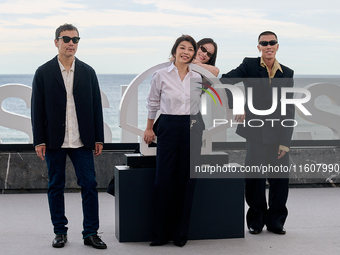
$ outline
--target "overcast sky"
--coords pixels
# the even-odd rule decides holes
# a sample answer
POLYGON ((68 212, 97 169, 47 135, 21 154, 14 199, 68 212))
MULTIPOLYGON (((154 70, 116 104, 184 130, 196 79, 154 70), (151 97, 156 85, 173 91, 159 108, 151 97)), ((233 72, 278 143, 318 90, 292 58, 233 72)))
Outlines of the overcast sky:
POLYGON ((183 34, 189 34, 197 40, 206 37, 212 37, 219 46, 216 65, 224 73, 238 66, 244 57, 253 57, 260 56, 256 47, 258 34, 265 30, 271 30, 277 33, 280 46, 277 56, 278 61, 294 70, 296 74, 321 74, 340 75, 340 65, 338 59, 340 55, 340 0, 307 1, 291 0, 279 1, 247 0, 241 1, 219 0, 75 0, 0 0, 0 74, 33 74, 36 68, 56 55, 57 51, 53 42, 55 30, 60 24, 71 23, 78 27, 81 39, 78 48, 77 57, 91 65, 98 74, 135 74, 159 63, 167 61, 175 39, 183 34))

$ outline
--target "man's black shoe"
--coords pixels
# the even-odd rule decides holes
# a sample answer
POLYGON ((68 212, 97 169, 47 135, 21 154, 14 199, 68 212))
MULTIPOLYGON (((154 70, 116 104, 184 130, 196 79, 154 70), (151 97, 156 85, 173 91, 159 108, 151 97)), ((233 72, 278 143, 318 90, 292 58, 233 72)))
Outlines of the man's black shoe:
POLYGON ((52 243, 52 246, 55 248, 60 248, 64 247, 67 242, 67 235, 65 234, 60 234, 56 235, 52 243))
POLYGON ((287 234, 286 233, 286 231, 283 227, 281 228, 267 228, 267 230, 276 234, 283 235, 287 234))
POLYGON ((186 240, 183 240, 179 241, 174 241, 174 245, 179 246, 177 247, 182 247, 188 242, 186 240))
POLYGON ((89 236, 84 239, 84 244, 86 245, 90 245, 94 248, 99 249, 106 249, 107 247, 107 246, 96 233, 95 235, 93 235, 89 236))
POLYGON ((250 227, 249 229, 249 233, 254 235, 259 234, 263 231, 261 229, 257 229, 250 227))

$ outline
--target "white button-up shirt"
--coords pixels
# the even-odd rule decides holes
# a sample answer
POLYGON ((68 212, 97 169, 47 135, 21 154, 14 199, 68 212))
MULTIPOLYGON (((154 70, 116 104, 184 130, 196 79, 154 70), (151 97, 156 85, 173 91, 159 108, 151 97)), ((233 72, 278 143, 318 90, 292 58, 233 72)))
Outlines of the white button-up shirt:
POLYGON ((159 70, 154 73, 151 82, 151 89, 147 99, 148 119, 155 119, 158 110, 160 110, 162 114, 177 115, 190 115, 197 114, 200 108, 200 96, 202 91, 198 88, 203 86, 197 82, 202 82, 201 75, 193 71, 189 67, 189 71, 183 80, 183 82, 180 78, 177 67, 172 63, 170 66, 159 70))
POLYGON ((83 146, 83 143, 81 142, 79 130, 75 104, 73 94, 73 86, 75 66, 75 59, 73 62, 70 70, 68 72, 62 64, 58 58, 58 61, 61 71, 64 83, 66 89, 67 99, 66 110, 65 131, 65 135, 64 142, 61 148, 78 148, 83 146))

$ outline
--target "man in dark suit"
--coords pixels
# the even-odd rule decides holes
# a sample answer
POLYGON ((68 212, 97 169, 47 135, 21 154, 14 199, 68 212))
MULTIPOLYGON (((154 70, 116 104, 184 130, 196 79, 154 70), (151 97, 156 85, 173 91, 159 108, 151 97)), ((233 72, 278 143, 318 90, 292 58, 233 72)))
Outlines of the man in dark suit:
POLYGON ((65 24, 57 28, 54 42, 59 54, 54 58, 38 68, 33 79, 32 94, 32 123, 35 149, 37 154, 42 160, 46 159, 49 179, 48 186, 48 196, 51 218, 56 235, 51 246, 58 248, 64 247, 67 240, 67 226, 68 221, 65 215, 64 202, 65 172, 66 156, 68 155, 74 166, 78 182, 81 189, 83 213, 83 232, 84 244, 100 249, 105 249, 106 245, 96 233, 99 227, 98 204, 98 196, 92 148, 96 150, 93 155, 97 156, 101 154, 104 142, 102 109, 100 91, 95 71, 89 66, 75 57, 79 40, 79 33, 76 27, 70 24, 65 24))
MULTIPOLYGON (((281 88, 288 87, 293 87, 293 70, 279 63, 276 59, 276 53, 279 47, 276 34, 270 31, 265 31, 258 36, 258 49, 262 56, 257 58, 245 58, 239 67, 227 73, 222 75, 221 82, 225 84, 235 84, 242 81, 245 87, 247 100, 245 106, 245 116, 237 115, 235 119, 239 121, 237 129, 237 133, 246 139, 247 153, 245 161, 245 166, 251 167, 259 169, 264 166, 279 167, 286 170, 289 164, 289 150, 294 123, 294 105, 288 104, 286 108, 286 115, 281 114, 281 88), (251 111, 252 107, 262 111, 271 109, 275 96, 278 102, 276 110, 269 114, 261 115, 257 112, 251 111), (252 102, 248 101, 249 88, 252 89, 252 102), (277 92, 273 93, 277 88, 277 92)), ((288 213, 286 206, 288 195, 289 173, 282 171, 265 175, 261 173, 252 173, 246 175, 246 200, 249 206, 247 214, 247 225, 251 234, 260 234, 265 224, 268 230, 277 234, 285 234, 284 224, 288 213), (265 190, 266 188, 266 179, 268 179, 269 185, 269 200, 267 206, 265 190)), ((228 89, 229 107, 232 108, 233 102, 228 89)), ((286 98, 293 98, 293 93, 287 93, 286 98)))

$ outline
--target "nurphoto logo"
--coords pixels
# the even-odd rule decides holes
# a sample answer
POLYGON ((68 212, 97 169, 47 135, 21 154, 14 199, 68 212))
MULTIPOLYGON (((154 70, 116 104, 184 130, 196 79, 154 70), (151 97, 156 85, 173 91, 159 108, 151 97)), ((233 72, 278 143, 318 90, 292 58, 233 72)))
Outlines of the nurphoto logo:
MULTIPOLYGON (((214 88, 207 84, 206 83, 198 82, 198 83, 203 85, 203 86, 208 88, 215 93, 218 98, 221 105, 222 107, 222 102, 220 97, 216 90, 214 88)), ((197 87, 197 88, 202 90, 206 92, 208 94, 209 94, 213 101, 214 101, 215 105, 217 105, 216 101, 213 95, 206 89, 201 87, 197 87)))

